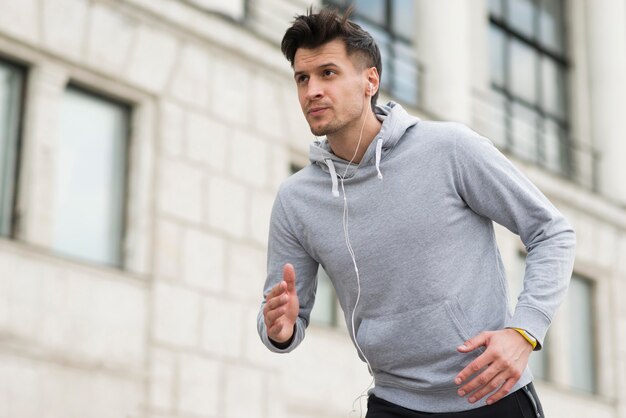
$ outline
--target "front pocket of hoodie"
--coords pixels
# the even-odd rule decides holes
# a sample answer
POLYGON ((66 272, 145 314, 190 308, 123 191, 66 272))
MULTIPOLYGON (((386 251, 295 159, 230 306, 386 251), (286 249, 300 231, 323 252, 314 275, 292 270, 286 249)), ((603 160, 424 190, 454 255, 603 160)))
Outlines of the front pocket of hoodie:
POLYGON ((463 354, 458 352, 456 348, 470 338, 467 321, 457 300, 446 300, 438 303, 410 311, 378 318, 364 319, 359 328, 357 339, 376 376, 377 383, 382 384, 420 390, 441 390, 456 387, 453 380, 462 369, 480 354, 480 351, 463 354))

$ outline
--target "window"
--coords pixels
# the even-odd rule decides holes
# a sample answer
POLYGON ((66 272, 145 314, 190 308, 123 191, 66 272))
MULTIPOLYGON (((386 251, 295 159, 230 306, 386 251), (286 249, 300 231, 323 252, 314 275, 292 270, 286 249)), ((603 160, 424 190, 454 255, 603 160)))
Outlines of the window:
POLYGON ((568 67, 565 50, 564 0, 489 0, 490 23, 489 34, 489 61, 491 85, 494 96, 494 102, 505 109, 498 124, 504 126, 505 138, 494 139, 521 158, 534 162, 552 171, 573 177, 571 158, 572 146, 570 142, 566 82, 568 67))
POLYGON ((125 209, 127 144, 130 109, 126 106, 70 86, 65 93, 62 103, 54 185, 54 208, 52 212, 52 247, 56 252, 99 263, 120 266, 122 262, 122 245, 125 209))
POLYGON ((414 39, 415 35, 414 28, 415 5, 413 0, 356 0, 351 2, 346 0, 327 0, 326 3, 344 10, 351 4, 355 7, 352 19, 372 35, 380 49, 383 69, 380 86, 396 99, 411 105, 417 105, 419 98, 419 79, 420 71, 415 52, 414 39))
POLYGON ((0 60, 0 236, 12 236, 13 211, 17 176, 17 167, 21 103, 24 79, 24 71, 20 68, 0 60))

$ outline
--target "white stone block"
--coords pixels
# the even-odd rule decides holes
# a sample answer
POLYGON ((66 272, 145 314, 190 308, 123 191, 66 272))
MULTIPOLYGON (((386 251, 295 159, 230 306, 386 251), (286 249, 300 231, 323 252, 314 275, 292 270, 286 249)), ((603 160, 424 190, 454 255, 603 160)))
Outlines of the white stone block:
POLYGON ((227 145, 231 135, 228 127, 223 123, 200 114, 189 112, 187 118, 187 123, 186 127, 188 147, 187 148, 187 157, 193 161, 208 165, 211 168, 219 172, 224 172, 226 164, 226 155, 227 145))
POLYGON ((47 323, 49 327, 46 331, 47 338, 54 337, 55 349, 62 349, 65 355, 82 358, 87 361, 129 370, 140 370, 143 366, 146 336, 146 299, 144 289, 136 284, 117 279, 103 278, 80 271, 72 270, 67 273, 67 285, 66 292, 67 310, 57 317, 57 322, 47 323), (65 321, 65 326, 54 327, 59 325, 59 321, 65 321), (57 332, 61 333, 64 341, 59 344, 60 337, 57 332))
POLYGON ((274 196, 273 194, 261 191, 256 191, 252 193, 252 202, 250 215, 251 221, 251 236, 255 241, 261 245, 266 246, 269 233, 269 223, 274 200, 274 196))
POLYGON ((285 109, 289 109, 284 113, 284 121, 288 128, 288 143, 295 149, 308 156, 308 145, 315 140, 315 136, 311 133, 310 128, 302 112, 297 93, 295 83, 292 89, 286 88, 282 90, 285 105, 285 109))
POLYGON ((13 356, 9 356, 3 353, 0 357, 0 391, 0 400, 3 401, 0 407, 0 416, 9 418, 14 417, 37 418, 42 411, 41 396, 42 389, 40 372, 32 361, 21 359, 13 356))
POLYGON ((239 304, 216 297, 208 297, 203 300, 202 346, 206 352, 230 358, 239 358, 242 352, 242 329, 245 328, 243 309, 239 304))
POLYGON ((195 347, 198 342, 200 311, 200 298, 195 292, 160 282, 155 283, 154 298, 154 335, 157 341, 161 341, 165 343, 182 347, 195 347))
POLYGON ((229 247, 228 252, 228 260, 229 272, 227 284, 227 288, 230 295, 239 300, 255 303, 260 303, 263 296, 263 286, 266 274, 266 255, 265 251, 251 246, 232 243, 229 247))
POLYGON ((188 414, 200 417, 212 417, 217 416, 222 392, 221 369, 218 362, 191 355, 182 355, 180 361, 178 396, 178 410, 183 414, 188 414))
POLYGON ((41 330, 43 315, 42 304, 43 268, 39 263, 33 262, 21 257, 17 257, 12 260, 13 269, 11 268, 8 286, 8 326, 12 334, 27 340, 36 341, 41 330))
POLYGON ((93 3, 91 11, 91 23, 88 28, 89 32, 87 50, 87 60, 91 66, 97 67, 100 70, 109 72, 117 75, 124 70, 124 66, 129 55, 133 37, 139 25, 137 21, 127 15, 123 14, 104 3, 93 3))
POLYGON ((159 176, 158 199, 159 207, 163 212, 191 222, 201 222, 202 218, 202 201, 204 178, 202 171, 178 161, 171 161, 163 158, 159 167, 160 171, 159 176))
POLYGON ((211 110, 222 120, 233 123, 239 126, 245 126, 249 125, 251 104, 250 97, 251 80, 252 74, 248 62, 236 60, 219 56, 215 56, 212 69, 211 110))
POLYGON ((168 156, 182 156, 185 144, 186 128, 186 117, 184 109, 175 103, 166 101, 161 101, 160 106, 159 131, 161 148, 168 156))
POLYGON ((210 88, 209 84, 210 70, 210 56, 208 50, 191 44, 186 44, 182 49, 180 58, 177 60, 170 89, 172 96, 190 105, 205 108, 209 105, 209 96, 210 88))
POLYGON ((267 399, 264 395, 263 373, 254 369, 237 366, 232 366, 227 369, 226 375, 225 418, 262 418, 266 403, 273 401, 267 399))
POLYGON ((137 31, 128 68, 128 76, 131 82, 152 92, 162 92, 171 73, 177 53, 178 41, 166 31, 152 27, 145 26, 141 26, 137 31))
POLYGON ((262 342, 258 334, 257 327, 257 317, 262 299, 262 294, 256 304, 249 303, 250 308, 245 313, 244 323, 242 327, 244 354, 244 357, 249 364, 256 365, 268 369, 279 371, 284 365, 285 356, 283 355, 271 352, 262 342))
POLYGON ((27 41, 31 43, 37 43, 40 36, 39 31, 39 0, 22 0, 18 1, 12 0, 0 0, 0 32, 8 34, 27 41))
POLYGON ((175 376, 177 365, 177 355, 167 350, 158 348, 152 348, 150 356, 149 400, 151 408, 157 408, 161 410, 172 410, 174 406, 174 397, 173 399, 175 380, 175 376))
POLYGON ((208 224, 212 227, 238 238, 244 237, 247 230, 247 219, 248 201, 246 188, 234 182, 222 177, 213 177, 209 179, 208 193, 209 199, 208 224))
POLYGON ((252 111, 254 126, 258 132, 262 133, 267 137, 273 140, 283 142, 286 140, 288 128, 285 123, 284 113, 293 110, 286 108, 283 102, 283 96, 281 93, 281 81, 268 76, 266 73, 258 73, 254 78, 253 95, 254 105, 252 111))
POLYGON ((239 130, 234 132, 234 136, 230 142, 229 155, 229 172, 235 177, 255 187, 263 187, 268 183, 269 173, 269 143, 244 131, 239 130))
POLYGON ((241 19, 244 17, 245 9, 245 4, 244 0, 232 0, 227 2, 216 0, 188 0, 192 3, 207 10, 207 11, 216 12, 227 15, 235 19, 241 19))
POLYGON ((184 234, 181 270, 183 280, 195 287, 211 291, 219 291, 223 289, 224 285, 224 269, 225 257, 224 244, 222 240, 208 234, 195 230, 187 229, 184 234))
POLYGON ((174 279, 179 277, 180 272, 182 237, 182 231, 180 226, 176 223, 165 220, 159 220, 157 224, 155 250, 154 260, 155 264, 155 273, 156 277, 174 279))
POLYGON ((292 162, 286 147, 280 146, 272 146, 271 148, 269 166, 270 164, 270 185, 273 191, 277 191, 284 180, 291 175, 291 164, 292 162))
POLYGON ((49 48, 60 54, 77 61, 81 58, 86 37, 87 21, 89 2, 84 0, 46 0, 42 5, 42 23, 43 33, 42 40, 44 45, 49 48))

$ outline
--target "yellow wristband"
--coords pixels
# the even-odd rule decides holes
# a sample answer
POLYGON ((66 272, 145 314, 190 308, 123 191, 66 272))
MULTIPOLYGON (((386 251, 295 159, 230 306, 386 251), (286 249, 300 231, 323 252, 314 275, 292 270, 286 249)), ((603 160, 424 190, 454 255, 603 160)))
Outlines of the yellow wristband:
POLYGON ((537 340, 533 337, 526 331, 524 329, 518 328, 512 328, 525 338, 531 345, 534 351, 535 347, 536 349, 537 344, 537 340))

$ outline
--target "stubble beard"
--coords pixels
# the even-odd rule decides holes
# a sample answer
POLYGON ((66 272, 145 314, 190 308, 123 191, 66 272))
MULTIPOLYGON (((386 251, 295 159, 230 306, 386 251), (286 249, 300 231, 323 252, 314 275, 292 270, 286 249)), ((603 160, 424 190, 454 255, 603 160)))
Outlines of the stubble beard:
POLYGON ((331 119, 328 123, 315 127, 313 124, 309 123, 310 129, 314 136, 325 136, 332 135, 342 130, 349 125, 361 119, 363 109, 359 110, 355 109, 351 113, 351 117, 346 121, 342 121, 335 118, 331 119))

